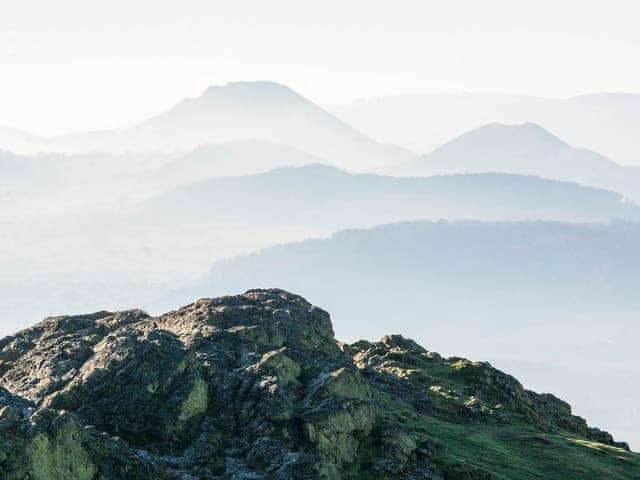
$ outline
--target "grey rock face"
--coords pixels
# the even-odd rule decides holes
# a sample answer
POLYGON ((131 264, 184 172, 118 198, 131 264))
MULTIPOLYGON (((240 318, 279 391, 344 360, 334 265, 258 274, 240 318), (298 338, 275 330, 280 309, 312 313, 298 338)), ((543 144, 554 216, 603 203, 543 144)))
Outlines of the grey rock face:
MULTIPOLYGON (((329 315, 300 297, 281 290, 253 290, 237 296, 201 300, 156 318, 138 311, 51 318, 0 343, 0 478, 15 480, 217 479, 492 478, 489 473, 470 465, 461 470, 454 459, 447 459, 446 446, 407 423, 394 421, 390 413, 402 411, 413 402, 426 408, 411 410, 420 416, 430 410, 429 376, 409 366, 412 354, 421 357, 427 352, 413 342, 394 335, 377 344, 363 342, 350 346, 335 341, 329 315), (466 477, 445 476, 464 469, 466 477)), ((479 398, 507 402, 506 411, 528 398, 517 382, 482 363, 482 368, 461 364, 455 368, 463 373, 479 398)), ((544 420, 553 425, 575 418, 554 403, 554 418, 544 420)), ((611 444, 614 440, 599 431, 598 440, 611 444)), ((574 431, 588 435, 585 424, 580 423, 574 431)), ((445 418, 449 412, 432 408, 432 413, 445 418)))

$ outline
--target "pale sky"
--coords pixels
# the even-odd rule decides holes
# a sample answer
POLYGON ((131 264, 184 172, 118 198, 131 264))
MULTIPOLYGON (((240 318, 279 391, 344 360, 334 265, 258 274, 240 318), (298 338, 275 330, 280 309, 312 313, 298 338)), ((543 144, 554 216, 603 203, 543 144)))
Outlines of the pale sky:
POLYGON ((183 98, 200 94, 208 85, 238 80, 272 80, 284 83, 320 104, 336 104, 377 95, 453 92, 523 94, 560 97, 599 92, 640 92, 640 1, 636 0, 404 0, 388 1, 328 0, 317 2, 298 0, 170 1, 152 0, 0 0, 0 109, 0 125, 18 127, 43 134, 126 126, 162 111, 183 98))

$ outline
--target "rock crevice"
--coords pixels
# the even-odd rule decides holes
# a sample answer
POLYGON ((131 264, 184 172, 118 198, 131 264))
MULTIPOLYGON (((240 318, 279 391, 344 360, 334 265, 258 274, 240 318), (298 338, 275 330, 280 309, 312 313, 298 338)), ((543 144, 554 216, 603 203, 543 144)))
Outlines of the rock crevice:
POLYGON ((251 290, 242 295, 203 300, 156 318, 139 311, 50 318, 32 328, 0 341, 0 478, 11 480, 230 479, 468 479, 497 478, 483 459, 466 458, 458 452, 456 436, 463 428, 491 430, 495 444, 533 434, 551 443, 568 442, 574 437, 612 450, 634 462, 639 460, 607 433, 588 427, 585 421, 572 415, 569 406, 554 397, 527 392, 515 379, 485 364, 459 359, 445 359, 400 336, 387 336, 379 342, 362 341, 350 346, 336 342, 329 315, 302 298, 282 290, 251 290))

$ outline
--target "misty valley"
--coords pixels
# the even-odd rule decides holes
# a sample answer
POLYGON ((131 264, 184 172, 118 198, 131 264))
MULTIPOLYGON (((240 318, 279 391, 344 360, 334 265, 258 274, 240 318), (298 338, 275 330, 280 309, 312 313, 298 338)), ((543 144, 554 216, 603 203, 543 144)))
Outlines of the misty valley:
POLYGON ((297 479, 398 478, 427 479, 640 478, 640 406, 640 322, 640 160, 636 144, 616 139, 640 124, 640 102, 637 95, 622 104, 616 94, 561 100, 481 96, 386 97, 326 108, 276 82, 234 82, 209 89, 131 127, 45 137, 9 128, 0 129, 0 359, 0 476, 4 479, 297 479), (593 116, 609 111, 607 127, 594 133, 593 116), (435 115, 450 105, 447 117, 435 115))

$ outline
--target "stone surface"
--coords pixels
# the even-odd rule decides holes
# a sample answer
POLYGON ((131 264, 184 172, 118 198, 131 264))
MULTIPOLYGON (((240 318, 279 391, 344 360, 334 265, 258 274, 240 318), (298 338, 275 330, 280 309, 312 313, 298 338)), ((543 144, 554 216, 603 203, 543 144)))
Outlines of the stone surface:
MULTIPOLYGON (((503 460, 491 458, 493 446, 515 449, 529 441, 549 444, 540 468, 557 461, 554 444, 594 459, 593 475, 607 471, 615 478, 640 478, 615 476, 617 471, 633 474, 640 461, 607 433, 590 427, 559 399, 527 391, 513 378, 484 363, 455 358, 445 359, 400 336, 388 336, 379 341, 346 345, 335 341, 329 314, 297 296, 281 290, 252 290, 242 295, 202 300, 156 318, 139 311, 50 318, 14 336, 0 340, 0 478, 9 480, 224 479, 500 479, 503 460), (488 451, 484 457, 465 454, 479 447, 470 440, 465 451, 467 427, 470 435, 478 429, 488 451), (617 457, 627 462, 610 470, 617 457)), ((575 460, 566 460, 569 474, 575 460)))

